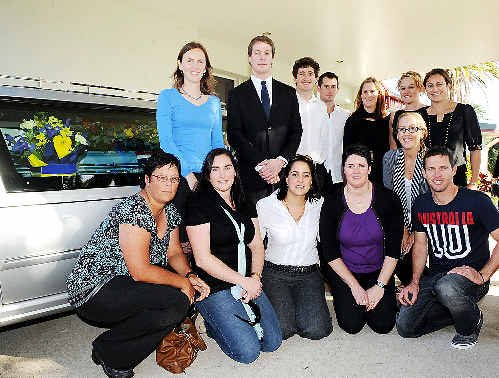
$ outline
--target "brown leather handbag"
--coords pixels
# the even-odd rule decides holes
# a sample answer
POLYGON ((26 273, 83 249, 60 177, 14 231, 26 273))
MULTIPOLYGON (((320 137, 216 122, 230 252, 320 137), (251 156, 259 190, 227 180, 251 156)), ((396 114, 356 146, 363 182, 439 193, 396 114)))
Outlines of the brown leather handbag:
POLYGON ((196 358, 198 350, 205 351, 207 347, 204 341, 197 331, 193 321, 188 315, 184 321, 171 332, 163 338, 156 351, 156 358, 157 364, 172 373, 176 374, 183 373, 185 369, 191 365, 196 358))

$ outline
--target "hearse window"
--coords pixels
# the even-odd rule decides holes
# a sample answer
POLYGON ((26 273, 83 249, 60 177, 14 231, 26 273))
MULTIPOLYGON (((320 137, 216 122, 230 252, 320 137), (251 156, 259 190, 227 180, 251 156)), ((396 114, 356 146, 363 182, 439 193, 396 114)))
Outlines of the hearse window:
POLYGON ((154 109, 144 109, 47 101, 43 102, 29 101, 18 103, 10 101, 0 101, 0 173, 7 191, 45 191, 95 188, 113 186, 139 185, 141 164, 150 154, 152 150, 159 148, 154 109))

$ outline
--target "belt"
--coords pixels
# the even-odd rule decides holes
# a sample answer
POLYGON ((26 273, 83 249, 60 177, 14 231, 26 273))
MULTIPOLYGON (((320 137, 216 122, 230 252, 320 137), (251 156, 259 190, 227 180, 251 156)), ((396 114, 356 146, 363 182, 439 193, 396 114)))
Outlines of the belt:
POLYGON ((264 267, 267 267, 273 270, 278 271, 289 273, 295 273, 301 274, 310 273, 315 271, 318 270, 318 265, 316 264, 305 266, 282 265, 273 263, 268 261, 264 261, 264 267))

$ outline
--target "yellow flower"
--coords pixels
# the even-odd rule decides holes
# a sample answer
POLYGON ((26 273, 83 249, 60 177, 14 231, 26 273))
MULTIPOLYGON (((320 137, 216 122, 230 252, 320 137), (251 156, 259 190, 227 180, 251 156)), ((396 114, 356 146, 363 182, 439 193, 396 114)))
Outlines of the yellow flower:
POLYGON ((124 131, 125 135, 129 138, 133 138, 134 134, 131 128, 126 129, 124 131))
POLYGON ((54 148, 60 160, 66 156, 73 151, 72 147, 72 143, 71 138, 60 135, 58 135, 53 138, 54 148))
POLYGON ((60 135, 64 137, 68 137, 72 135, 73 133, 70 129, 69 127, 65 127, 61 129, 60 134, 60 135))
POLYGON ((57 127, 57 126, 62 128, 64 126, 62 121, 57 118, 53 116, 50 116, 48 120, 48 123, 52 125, 53 127, 57 127))
POLYGON ((46 163, 42 161, 37 157, 33 154, 31 154, 28 156, 28 160, 30 164, 34 167, 39 167, 48 165, 46 163))
POLYGON ((42 146, 46 144, 47 142, 47 140, 45 134, 41 133, 40 132, 37 136, 36 134, 36 139, 39 141, 36 144, 36 146, 42 146))

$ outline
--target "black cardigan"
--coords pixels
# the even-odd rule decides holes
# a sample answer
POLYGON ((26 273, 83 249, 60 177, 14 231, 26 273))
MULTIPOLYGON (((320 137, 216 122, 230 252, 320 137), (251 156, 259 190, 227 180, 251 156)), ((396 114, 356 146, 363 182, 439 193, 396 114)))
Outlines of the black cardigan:
MULTIPOLYGON (((403 233, 403 210, 398 196, 392 191, 374 183, 374 192, 371 206, 379 223, 380 223, 383 233, 383 249, 384 255, 398 259, 400 256, 403 233)), ((343 182, 333 185, 326 197, 322 207, 320 219, 320 238, 324 257, 329 262, 341 257, 340 244, 338 237, 342 220, 347 208, 344 198, 344 187, 343 182)))

